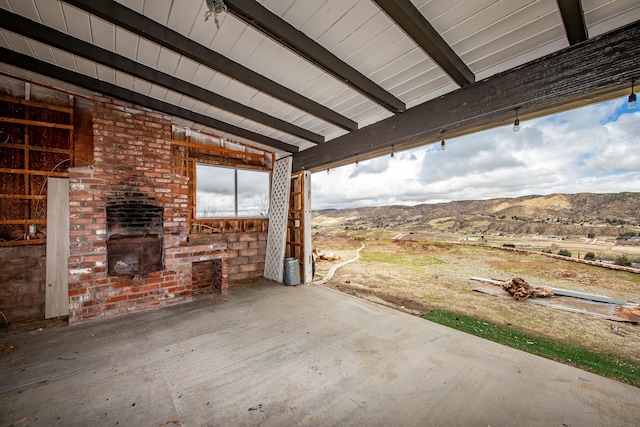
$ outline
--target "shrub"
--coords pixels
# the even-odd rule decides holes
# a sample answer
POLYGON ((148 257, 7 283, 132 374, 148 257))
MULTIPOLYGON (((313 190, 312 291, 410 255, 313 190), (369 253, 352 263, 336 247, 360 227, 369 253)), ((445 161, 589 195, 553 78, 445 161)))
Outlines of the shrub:
POLYGON ((570 251, 566 249, 560 249, 558 253, 558 255, 569 257, 573 256, 572 255, 570 251))
POLYGON ((596 256, 593 252, 589 252, 585 255, 584 259, 587 260, 594 261, 596 260, 596 256))
POLYGON ((630 267, 632 266, 632 262, 624 255, 620 255, 622 256, 619 256, 615 259, 614 264, 617 265, 621 266, 630 267))
POLYGON ((626 231, 628 232, 624 232, 618 235, 617 239, 622 240, 627 240, 636 236, 636 233, 632 231, 626 231))

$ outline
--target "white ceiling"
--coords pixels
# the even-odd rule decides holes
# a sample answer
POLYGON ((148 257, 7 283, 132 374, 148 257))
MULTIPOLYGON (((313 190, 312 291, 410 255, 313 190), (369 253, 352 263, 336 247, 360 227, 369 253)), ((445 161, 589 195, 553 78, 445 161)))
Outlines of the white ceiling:
MULTIPOLYGON (((406 104, 410 108, 455 90, 460 87, 371 0, 259 0, 262 5, 406 104)), ((357 122, 359 129, 388 117, 393 113, 227 12, 219 15, 220 29, 216 27, 213 17, 205 22, 206 0, 117 0, 123 5, 296 92, 357 122)), ((475 75, 478 81, 569 46, 557 0, 411 0, 413 4, 475 75)), ((59 0, 0 0, 0 7, 9 11, 153 68, 330 139, 345 135, 348 131, 208 67, 59 0)), ((1 47, 188 109, 304 149, 316 145, 306 140, 197 100, 176 91, 77 56, 2 28, 0 32, 1 47)), ((582 6, 589 38, 640 19, 640 0, 582 0, 582 6)), ((0 71, 48 84, 87 93, 81 89, 2 63, 0 71)), ((236 140, 241 138, 177 117, 175 122, 236 140)))

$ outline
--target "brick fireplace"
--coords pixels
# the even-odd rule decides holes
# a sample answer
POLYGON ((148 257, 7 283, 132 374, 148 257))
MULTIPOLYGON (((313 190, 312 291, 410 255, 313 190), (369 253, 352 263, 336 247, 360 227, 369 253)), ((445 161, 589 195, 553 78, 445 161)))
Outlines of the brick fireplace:
POLYGON ((93 108, 93 134, 95 163, 91 166, 70 168, 70 223, 71 253, 69 268, 70 323, 112 316, 190 300, 194 290, 192 278, 193 265, 206 265, 210 261, 215 261, 216 284, 224 294, 228 286, 227 241, 204 242, 194 245, 187 245, 187 226, 188 178, 171 173, 171 148, 172 126, 170 117, 159 113, 110 98, 95 96, 93 108), (129 222, 124 224, 118 221, 128 216, 129 222), (143 246, 149 253, 139 253, 143 246))
POLYGON ((163 229, 163 208, 152 204, 154 200, 148 200, 139 194, 125 194, 122 198, 109 202, 106 207, 107 229, 106 237, 107 245, 107 271, 109 276, 121 275, 128 276, 135 276, 163 270, 164 266, 163 229))

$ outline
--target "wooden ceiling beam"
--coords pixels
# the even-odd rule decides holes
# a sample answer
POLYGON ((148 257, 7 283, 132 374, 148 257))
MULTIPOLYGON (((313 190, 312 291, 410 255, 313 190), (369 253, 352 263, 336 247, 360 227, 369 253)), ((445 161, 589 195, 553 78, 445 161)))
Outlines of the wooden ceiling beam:
POLYGON ((557 0, 558 6, 560 11, 567 36, 568 42, 572 45, 585 41, 588 39, 587 29, 585 23, 581 0, 557 0))
POLYGON ((0 47, 0 60, 5 63, 59 80, 128 102, 160 112, 188 120, 259 143, 282 151, 294 153, 299 151, 299 147, 247 130, 192 111, 103 81, 57 66, 5 48, 0 47))
POLYGON ((632 79, 638 75, 640 52, 640 20, 626 26, 530 62, 442 96, 410 109, 401 115, 396 115, 318 146, 299 152, 293 156, 293 171, 304 169, 314 171, 355 161, 356 152, 360 160, 389 151, 392 145, 397 149, 419 146, 435 141, 445 128, 448 136, 458 136, 511 123, 515 116, 515 107, 519 108, 520 117, 541 115, 550 111, 566 109, 568 105, 593 103, 595 98, 628 87, 632 79))
POLYGON ((309 131, 220 95, 137 62, 130 59, 71 36, 0 8, 0 27, 84 58, 182 94, 281 131, 307 140, 317 144, 325 142, 324 136, 309 131))
POLYGON ((126 30, 206 66, 282 101, 319 118, 349 131, 357 129, 359 125, 354 121, 316 102, 245 67, 165 26, 114 1, 76 0, 62 0, 65 2, 126 30))
POLYGON ((406 111, 406 104, 369 79, 310 38, 254 0, 225 0, 229 12, 249 25, 255 28, 286 48, 309 61, 368 98, 395 113, 406 111))
POLYGON ((416 44, 460 86, 463 87, 475 81, 475 76, 472 72, 414 5, 410 0, 374 0, 378 5, 416 44))

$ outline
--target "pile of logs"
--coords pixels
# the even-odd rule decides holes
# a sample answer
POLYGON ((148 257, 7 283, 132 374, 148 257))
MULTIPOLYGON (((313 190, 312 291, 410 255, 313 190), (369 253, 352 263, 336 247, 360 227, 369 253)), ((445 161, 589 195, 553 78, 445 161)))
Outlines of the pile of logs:
POLYGON ((509 293, 516 300, 521 301, 531 297, 548 297, 553 295, 553 289, 550 287, 536 287, 529 285, 524 279, 517 277, 513 277, 513 278, 505 282, 501 286, 501 288, 509 293))

